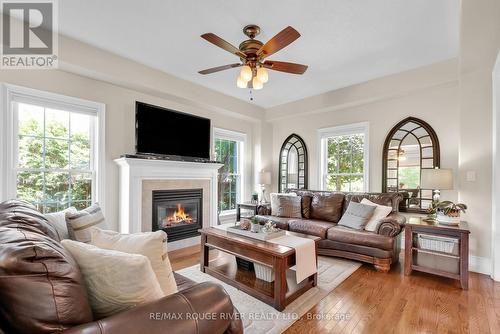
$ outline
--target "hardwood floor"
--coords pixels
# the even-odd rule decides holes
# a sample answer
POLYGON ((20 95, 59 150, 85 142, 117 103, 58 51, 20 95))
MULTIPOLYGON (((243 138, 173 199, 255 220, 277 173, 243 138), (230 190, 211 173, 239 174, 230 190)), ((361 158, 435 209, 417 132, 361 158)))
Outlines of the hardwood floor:
MULTIPOLYGON (((392 268, 387 274, 376 272, 370 265, 364 265, 360 268, 287 330, 286 334, 297 333, 500 333, 500 283, 496 283, 487 276, 474 273, 470 273, 469 290, 461 290, 455 281, 415 272, 410 276, 404 276, 401 263, 392 268)), ((184 258, 172 260, 172 267, 176 270, 199 263, 199 254, 192 254, 184 258)))

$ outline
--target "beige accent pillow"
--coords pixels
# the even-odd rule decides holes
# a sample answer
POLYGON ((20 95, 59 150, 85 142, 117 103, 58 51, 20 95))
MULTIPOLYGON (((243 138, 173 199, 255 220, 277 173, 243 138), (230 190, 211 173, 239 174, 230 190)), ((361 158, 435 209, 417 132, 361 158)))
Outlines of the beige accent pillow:
POLYGON ((86 243, 90 242, 91 238, 91 227, 99 225, 101 227, 105 228, 106 226, 104 217, 101 209, 98 203, 96 203, 91 206, 83 210, 75 212, 66 212, 65 216, 67 225, 68 232, 70 239, 86 243))
POLYGON ((284 196, 289 196, 296 197, 297 195, 298 194, 291 192, 293 193, 272 193, 270 194, 271 202, 271 215, 275 216, 279 215, 278 214, 279 205, 278 198, 284 196))
POLYGON ((73 214, 77 212, 76 208, 70 207, 62 211, 51 213, 44 214, 44 216, 48 221, 51 226, 55 229, 58 235, 60 241, 64 239, 69 239, 69 235, 66 221, 65 216, 67 211, 73 214))
POLYGON ((278 206, 278 211, 276 216, 280 217, 293 218, 302 218, 302 214, 301 197, 299 196, 277 196, 278 206))
POLYGON ((157 280, 150 263, 147 257, 137 254, 132 254, 111 250, 101 249, 93 245, 71 240, 62 240, 61 243, 66 250, 71 253, 80 268, 85 281, 90 302, 95 318, 100 319, 129 309, 141 304, 157 300, 165 296, 157 280))
POLYGON ((177 292, 177 288, 167 251, 167 235, 164 231, 148 232, 129 234, 121 234, 115 231, 103 230, 96 227, 91 229, 91 244, 100 248, 113 250, 128 253, 145 255, 149 260, 159 283, 166 296, 177 292))
POLYGON ((367 231, 375 232, 378 226, 380 220, 388 216, 392 211, 392 207, 388 206, 385 206, 377 204, 365 198, 364 197, 360 203, 367 205, 376 206, 375 210, 373 214, 367 223, 364 229, 367 231))

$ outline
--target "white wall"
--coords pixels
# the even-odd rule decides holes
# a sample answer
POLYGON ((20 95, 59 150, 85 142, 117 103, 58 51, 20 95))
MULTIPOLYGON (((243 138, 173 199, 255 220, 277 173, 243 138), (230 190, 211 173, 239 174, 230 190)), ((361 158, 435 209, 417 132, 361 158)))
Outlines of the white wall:
MULTIPOLYGON (((318 135, 317 130, 321 128, 367 121, 370 127, 369 132, 369 191, 382 191, 382 154, 384 141, 388 133, 395 124, 409 116, 420 118, 429 123, 437 133, 441 148, 441 167, 458 170, 458 141, 459 137, 458 110, 458 83, 456 75, 457 63, 453 60, 433 65, 417 70, 410 71, 342 89, 342 100, 338 91, 335 99, 324 95, 322 99, 328 101, 325 105, 315 105, 317 110, 311 110, 301 102, 288 104, 284 108, 293 116, 270 119, 273 127, 273 167, 274 175, 273 190, 277 189, 276 176, 278 172, 277 163, 281 145, 288 135, 295 132, 304 139, 309 153, 309 189, 319 189, 318 135), (403 87, 406 82, 411 82, 411 90, 394 91, 394 86, 403 87), (366 100, 363 96, 370 96, 372 100, 366 100)), ((453 200, 457 199, 457 191, 443 192, 443 196, 453 200)), ((270 110, 270 118, 282 110, 270 110)))
POLYGON ((164 74, 157 71, 105 52, 68 39, 63 39, 60 50, 64 70, 0 70, 0 82, 8 83, 103 103, 106 107, 106 189, 107 187, 105 214, 111 228, 118 229, 118 169, 113 160, 123 154, 135 152, 135 104, 136 100, 210 118, 213 126, 241 132, 247 134, 248 145, 245 151, 245 168, 247 175, 245 182, 245 198, 249 198, 254 186, 253 181, 254 141, 259 141, 260 128, 263 111, 259 108, 244 102, 164 74), (87 67, 93 67, 92 71, 87 67))
POLYGON ((493 99, 492 86, 492 73, 495 61, 500 45, 500 0, 462 0, 461 21, 460 61, 459 80, 460 84, 459 101, 460 108, 459 175, 460 200, 468 205, 469 209, 465 217, 469 223, 471 231, 470 253, 476 257, 481 264, 481 271, 491 273, 491 249, 492 217, 491 213, 492 169, 492 103, 493 99), (467 172, 473 172, 477 175, 475 181, 467 180, 467 172))
POLYGON ((492 127, 493 139, 493 156, 492 175, 493 179, 492 200, 492 236, 491 240, 492 244, 492 276, 495 280, 500 281, 500 51, 497 57, 495 68, 493 74, 493 117, 492 127))

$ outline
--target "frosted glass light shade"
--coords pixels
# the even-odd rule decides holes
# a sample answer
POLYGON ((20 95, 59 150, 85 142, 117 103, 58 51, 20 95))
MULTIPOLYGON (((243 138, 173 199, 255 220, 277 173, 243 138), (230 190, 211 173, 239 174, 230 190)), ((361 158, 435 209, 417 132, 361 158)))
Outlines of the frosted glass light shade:
POLYGON ((263 83, 256 77, 254 77, 252 81, 253 88, 256 90, 258 90, 263 88, 263 83))
POLYGON ((257 71, 257 75, 256 75, 259 81, 262 81, 260 82, 264 83, 268 82, 268 74, 267 70, 263 67, 259 67, 257 71))
POLYGON ((245 81, 247 82, 251 80, 252 78, 252 69, 247 65, 246 65, 242 67, 240 73, 240 78, 245 81))
POLYGON ((421 188, 424 189, 449 190, 453 190, 453 173, 452 169, 422 169, 421 174, 421 188))
POLYGON ((243 80, 240 75, 237 79, 237 87, 240 88, 247 88, 247 81, 243 80))

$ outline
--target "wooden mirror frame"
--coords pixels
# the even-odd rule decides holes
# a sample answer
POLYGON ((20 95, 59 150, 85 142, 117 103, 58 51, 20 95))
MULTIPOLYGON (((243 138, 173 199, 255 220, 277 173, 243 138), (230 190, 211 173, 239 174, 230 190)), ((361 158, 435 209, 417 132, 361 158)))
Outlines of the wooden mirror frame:
MULTIPOLYGON (((420 119, 412 117, 408 117, 396 124, 391 130, 385 139, 383 151, 382 189, 383 193, 388 192, 387 181, 388 177, 387 173, 388 169, 388 152, 392 140, 396 140, 400 141, 400 146, 408 134, 413 133, 416 129, 422 128, 427 132, 427 136, 416 137, 420 146, 420 170, 440 167, 440 147, 438 138, 432 127, 426 122, 420 119), (433 161, 433 166, 431 167, 422 168, 422 157, 422 145, 420 139, 429 136, 431 140, 433 151, 432 157, 433 161), (409 131, 401 128, 408 123, 414 123, 419 126, 409 131), (402 139, 393 139, 394 135, 399 131, 408 132, 402 139)), ((400 211, 407 212, 417 212, 421 213, 426 211, 426 209, 421 207, 419 208, 408 208, 404 203, 400 203, 400 211)), ((421 206, 422 199, 427 200, 432 200, 432 194, 430 198, 422 198, 422 190, 429 190, 427 189, 420 189, 418 198, 421 206)), ((399 193, 399 184, 397 181, 396 186, 399 193)), ((399 170, 399 159, 397 165, 396 170, 399 170)), ((399 182, 399 174, 397 179, 399 182)))
POLYGON ((283 154, 290 149, 285 147, 289 144, 297 149, 298 156, 297 159, 297 163, 298 179, 297 184, 299 189, 307 189, 308 185, 308 154, 306 146, 304 140, 298 135, 293 133, 285 139, 280 150, 278 166, 279 167, 278 192, 284 191, 287 187, 283 188, 283 184, 287 184, 287 178, 284 183, 283 182, 283 177, 288 175, 283 175, 283 164, 285 164, 285 170, 288 170, 288 151, 286 157, 286 162, 283 162, 283 154), (304 168, 302 169, 300 167, 300 156, 304 155, 304 168), (302 185, 300 182, 300 173, 303 169, 304 175, 304 182, 302 185), (303 153, 300 155, 299 148, 303 148, 303 153))

